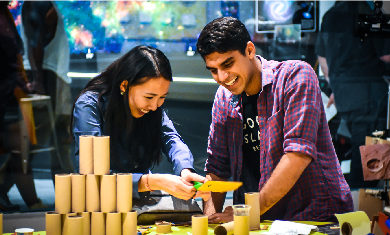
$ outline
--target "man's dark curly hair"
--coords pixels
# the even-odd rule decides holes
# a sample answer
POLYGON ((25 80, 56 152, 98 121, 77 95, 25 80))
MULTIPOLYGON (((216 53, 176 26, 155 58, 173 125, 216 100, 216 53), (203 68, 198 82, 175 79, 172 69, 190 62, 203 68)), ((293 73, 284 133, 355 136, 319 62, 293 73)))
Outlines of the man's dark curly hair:
POLYGON ((245 51, 248 41, 251 41, 250 35, 245 26, 242 22, 235 18, 231 17, 222 17, 213 20, 205 26, 201 32, 197 42, 197 49, 200 54, 203 58, 208 55, 214 52, 223 53, 230 51, 238 50, 241 54, 245 55, 245 51))

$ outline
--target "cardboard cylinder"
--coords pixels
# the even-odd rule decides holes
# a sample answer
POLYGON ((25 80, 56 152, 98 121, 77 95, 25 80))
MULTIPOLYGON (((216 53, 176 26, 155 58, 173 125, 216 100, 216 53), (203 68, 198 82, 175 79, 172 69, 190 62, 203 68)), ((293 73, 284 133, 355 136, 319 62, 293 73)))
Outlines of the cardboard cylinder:
POLYGON ((123 235, 132 235, 137 234, 137 213, 136 211, 132 211, 130 212, 122 213, 122 227, 123 235))
POLYGON ((232 222, 225 223, 217 226, 214 230, 214 234, 217 235, 229 235, 233 234, 234 230, 234 221, 230 221, 232 222))
POLYGON ((60 235, 62 234, 61 229, 61 214, 53 212, 47 212, 45 216, 45 226, 46 234, 49 235, 60 235))
POLYGON ((108 136, 94 136, 93 139, 93 155, 94 167, 93 167, 95 176, 96 175, 106 175, 110 173, 110 137, 108 136))
POLYGON ((106 235, 122 235, 121 220, 121 213, 115 212, 113 213, 107 213, 106 216, 106 235))
POLYGON ((117 174, 117 212, 121 212, 125 213, 126 212, 130 212, 132 209, 132 186, 133 188, 132 179, 132 173, 126 174, 120 173, 122 174, 117 174))
POLYGON ((172 232, 171 228, 172 224, 170 222, 160 221, 161 222, 157 222, 155 223, 156 229, 156 233, 160 234, 161 233, 170 233, 172 232))
POLYGON ((65 227, 68 226, 68 217, 71 216, 77 216, 77 213, 72 213, 74 212, 66 214, 61 214, 61 231, 63 235, 64 233, 65 227))
POLYGON ((91 235, 90 230, 91 223, 90 212, 83 212, 78 214, 83 218, 83 235, 91 235))
POLYGON ((193 215, 192 218, 192 234, 195 235, 208 235, 208 216, 206 215, 193 215))
POLYGON ((65 223, 63 233, 63 235, 74 235, 83 234, 83 220, 81 216, 73 215, 72 216, 68 216, 65 223))
POLYGON ((83 135, 79 137, 79 170, 80 174, 85 174, 85 175, 94 173, 93 168, 93 136, 83 135))
POLYGON ((260 227, 260 209, 259 196, 259 192, 247 192, 249 193, 245 193, 245 204, 251 206, 249 214, 250 226, 250 230, 258 230, 260 227))
POLYGON ((114 212, 116 209, 116 197, 117 199, 116 192, 116 175, 102 175, 101 177, 100 200, 101 204, 100 204, 102 213, 103 212, 114 212))
POLYGON ((66 214, 70 212, 71 210, 71 178, 70 174, 56 174, 55 177, 55 211, 60 214, 66 214))
POLYGON ((90 174, 86 176, 86 210, 89 212, 95 212, 100 211, 100 181, 99 176, 91 174, 90 174))
POLYGON ((91 234, 94 235, 105 235, 105 226, 106 228, 105 221, 105 216, 103 212, 92 212, 91 215, 91 234))
POLYGON ((72 174, 71 176, 72 196, 72 212, 80 212, 80 213, 85 211, 86 195, 86 184, 85 175, 76 174, 72 174))

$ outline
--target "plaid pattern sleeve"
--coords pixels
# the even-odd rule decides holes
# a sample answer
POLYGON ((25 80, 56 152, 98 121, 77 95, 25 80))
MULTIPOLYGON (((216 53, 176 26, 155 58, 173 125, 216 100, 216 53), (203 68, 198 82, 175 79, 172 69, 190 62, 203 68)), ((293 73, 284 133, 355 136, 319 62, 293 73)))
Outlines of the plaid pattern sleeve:
POLYGON ((284 88, 283 107, 284 113, 284 126, 283 130, 284 136, 284 142, 283 144, 284 152, 299 152, 310 156, 314 159, 316 159, 317 151, 315 143, 317 142, 317 135, 321 111, 320 110, 322 103, 317 79, 315 74, 310 65, 301 62, 285 66, 292 66, 285 71, 291 70, 290 74, 286 74, 286 84, 284 88))
POLYGON ((279 62, 262 59, 263 68, 262 73, 263 93, 260 97, 258 107, 260 119, 261 146, 264 146, 260 154, 260 161, 261 177, 259 185, 260 189, 268 180, 283 154, 287 152, 298 152, 308 155, 313 159, 290 191, 279 202, 262 216, 266 219, 302 220, 314 220, 321 221, 334 219, 334 213, 341 213, 348 212, 353 210, 352 200, 349 188, 342 174, 329 132, 321 97, 321 93, 316 75, 310 65, 301 61, 291 61, 279 62), (261 124, 263 119, 267 120, 265 124, 261 124))
POLYGON ((227 179, 231 176, 230 169, 230 159, 229 159, 227 139, 231 137, 227 129, 226 122, 227 124, 227 115, 228 111, 227 107, 229 104, 224 92, 223 91, 224 87, 219 87, 216 93, 212 110, 212 120, 209 133, 207 150, 208 158, 205 165, 205 171, 208 173, 213 173, 219 177, 227 179))

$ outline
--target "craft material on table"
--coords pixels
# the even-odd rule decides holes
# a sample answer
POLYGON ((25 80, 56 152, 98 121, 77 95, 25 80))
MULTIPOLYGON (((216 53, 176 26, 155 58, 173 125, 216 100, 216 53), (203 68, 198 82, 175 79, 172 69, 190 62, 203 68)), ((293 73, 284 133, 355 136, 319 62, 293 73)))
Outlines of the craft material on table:
POLYGON ((357 212, 353 212, 341 214, 335 214, 336 217, 339 222, 340 228, 340 234, 342 234, 341 230, 342 231, 345 231, 346 234, 358 235, 362 234, 366 234, 370 233, 370 220, 366 213, 362 211, 355 211, 357 212))
POLYGON ((204 183, 203 184, 199 182, 194 182, 194 186, 198 191, 211 192, 224 192, 233 191, 239 188, 242 184, 242 182, 230 181, 208 181, 204 183))

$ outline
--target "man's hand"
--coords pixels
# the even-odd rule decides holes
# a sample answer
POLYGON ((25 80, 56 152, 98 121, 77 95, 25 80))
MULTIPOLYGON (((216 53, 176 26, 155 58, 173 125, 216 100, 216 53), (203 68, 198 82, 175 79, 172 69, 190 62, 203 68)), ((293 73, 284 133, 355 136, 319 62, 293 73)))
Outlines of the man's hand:
MULTIPOLYGON (((204 183, 207 181, 206 178, 190 171, 189 169, 183 169, 181 172, 181 176, 183 180, 187 182, 192 184, 194 181, 198 181, 199 182, 204 183)), ((208 192, 197 191, 194 197, 194 198, 201 197, 204 201, 208 201, 210 198, 212 193, 208 192)))
POLYGON ((233 210, 231 206, 229 206, 225 208, 225 210, 221 213, 216 213, 208 217, 209 223, 215 224, 216 223, 224 223, 228 222, 233 221, 233 210))
POLYGON ((333 104, 335 104, 334 94, 332 93, 330 96, 326 107, 328 108, 333 104))

